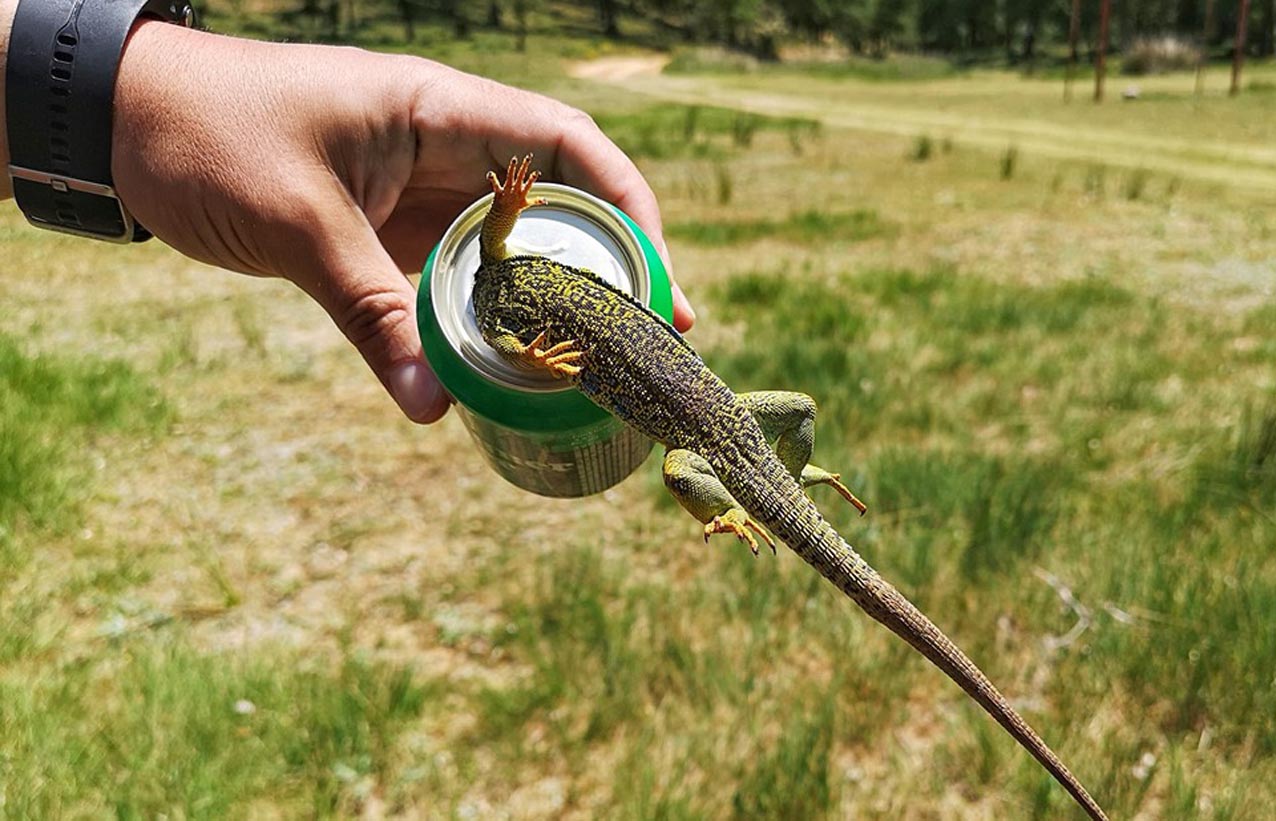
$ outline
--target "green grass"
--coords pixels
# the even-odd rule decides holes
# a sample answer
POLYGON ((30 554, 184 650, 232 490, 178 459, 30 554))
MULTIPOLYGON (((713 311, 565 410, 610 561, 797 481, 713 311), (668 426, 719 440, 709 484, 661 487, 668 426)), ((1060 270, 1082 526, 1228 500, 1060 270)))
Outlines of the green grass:
POLYGON ((596 117, 599 127, 632 157, 659 159, 693 156, 724 157, 750 147, 758 133, 779 132, 787 135, 795 154, 799 154, 807 140, 818 138, 821 130, 817 121, 802 117, 772 117, 707 105, 654 105, 635 110, 614 113, 602 112, 596 117))
MULTIPOLYGON (((750 818, 1075 818, 1065 794, 960 691, 787 552, 757 557, 723 536, 702 546, 699 527, 664 494, 655 466, 600 498, 546 503, 494 482, 455 420, 423 433, 400 421, 362 364, 304 296, 189 269, 154 247, 117 252, 27 231, 10 213, 0 230, 17 260, 0 287, 0 450, 0 754, 0 816, 485 817, 750 818), (92 300, 73 287, 86 269, 99 278, 92 300), (337 554, 341 569, 310 570, 311 556, 337 554)), ((1063 106, 1057 85, 994 72, 889 81, 765 70, 744 78, 683 75, 700 99, 780 100, 770 118, 709 105, 638 105, 624 93, 565 82, 547 54, 483 56, 502 34, 451 45, 427 28, 419 45, 494 74, 568 90, 637 158, 660 197, 679 277, 702 313, 691 340, 736 389, 793 388, 819 400, 816 463, 837 471, 871 506, 862 520, 827 487, 812 495, 849 540, 978 661, 1116 817, 1260 819, 1276 799, 1276 697, 1268 661, 1275 656, 1276 308, 1270 295, 1271 203, 1201 179, 1087 154, 1062 162, 1041 146, 1109 132, 1143 156, 1147 134, 1262 145, 1271 95, 1192 102, 1165 76, 1136 105, 1063 106), (835 126, 852 103, 874 106, 867 131, 835 126), (974 122, 992 133, 981 152, 962 130, 974 122), (1010 121, 1045 131, 1030 139, 1001 129, 1010 121)))
POLYGON ((342 816, 358 810, 373 783, 389 784, 391 801, 398 779, 410 783, 425 776, 416 763, 403 759, 397 747, 399 736, 420 713, 430 693, 415 682, 409 669, 348 657, 335 670, 321 669, 291 653, 256 653, 247 659, 196 652, 181 640, 123 643, 108 656, 67 667, 58 676, 29 681, 7 676, 0 680, 0 806, 14 817, 51 817, 104 812, 127 818, 166 815, 213 818, 244 814, 264 795, 280 808, 312 817, 342 816))
POLYGON ((668 237, 700 245, 713 247, 737 245, 761 239, 780 239, 791 243, 807 244, 815 242, 852 242, 890 235, 893 227, 880 219, 876 212, 865 208, 848 213, 829 213, 817 210, 807 210, 795 213, 781 220, 767 219, 736 221, 702 221, 670 224, 665 232, 668 237))
MULTIPOLYGON (((1159 398, 1165 384, 1214 385, 1219 368, 1256 375, 1264 366, 1248 354, 1226 353, 1225 342, 1256 319, 1199 315, 1098 278, 1041 286, 1011 286, 943 269, 923 272, 851 270, 828 282, 803 281, 790 270, 766 271, 726 279, 714 297, 723 312, 747 319, 751 337, 768 343, 711 349, 708 360, 739 389, 778 387, 806 390, 821 398, 819 462, 843 470, 873 506, 867 521, 823 498, 840 526, 1013 693, 1053 666, 1034 721, 1118 815, 1145 800, 1150 783, 1123 764, 1164 741, 1210 730, 1219 762, 1276 756, 1276 692, 1251 660, 1276 655, 1267 620, 1276 609, 1276 584, 1264 552, 1276 539, 1276 403, 1261 390, 1229 381, 1224 428, 1203 427, 1159 398), (1032 577, 1036 565, 1063 571, 1094 620, 1075 643, 1052 658, 1039 652, 1034 637, 1066 634, 1074 617, 1060 612, 1052 590, 1032 577), (1085 730, 1095 700, 1114 690, 1145 706, 1146 720, 1120 728, 1106 747, 1085 730), (1172 453, 1177 469, 1157 476, 1137 469, 1153 450, 1172 453), (994 614, 1008 612, 1016 628, 999 639, 994 614)), ((725 541, 710 570, 675 588, 631 580, 622 563, 582 548, 547 556, 532 583, 502 589, 510 626, 501 644, 533 671, 518 685, 477 692, 483 739, 513 761, 539 755, 525 745, 534 728, 548 727, 553 759, 583 768, 592 751, 629 746, 616 779, 646 786, 613 792, 612 811, 623 816, 701 817, 729 805, 738 816, 834 817, 846 786, 831 770, 831 743, 872 746, 904 694, 879 677, 899 664, 947 703, 959 696, 804 569, 783 558, 751 560, 725 541), (701 748, 718 750, 712 769, 736 773, 728 784, 690 789, 652 772, 671 746, 692 759, 701 748), (679 728, 674 738, 653 738, 644 731, 654 711, 679 728), (730 706, 728 729, 696 717, 730 706), (793 674, 796 669, 820 670, 813 681, 793 674), (853 646, 855 664, 837 662, 853 646)), ((1056 817, 1068 802, 978 709, 964 706, 943 731, 953 744, 940 758, 942 779, 979 793, 1003 783, 1033 800, 1032 817, 1056 817)), ((1225 781, 1225 795, 1252 781, 1239 770, 1225 781)), ((1276 344, 1275 329, 1263 326, 1262 345, 1276 344)))
MULTIPOLYGON (((852 77, 832 77, 811 71, 708 72, 681 76, 642 77, 616 82, 618 88, 683 104, 702 98, 760 115, 777 113, 816 120, 826 128, 846 127, 895 135, 935 134, 983 151, 1001 151, 1011 142, 1023 158, 1031 156, 1089 161, 1131 169, 1139 168, 1260 191, 1273 180, 1271 156, 1273 94, 1244 94, 1234 99, 1225 95, 1226 73, 1219 65, 1207 71, 1205 95, 1195 95, 1192 72, 1140 78, 1141 98, 1128 104, 1114 98, 1101 106, 1083 102, 1084 89, 1074 104, 1062 103, 1062 84, 1053 77, 1026 77, 1005 70, 973 69, 942 79, 907 78, 887 83, 852 77)), ((1253 82, 1271 82, 1273 64, 1255 61, 1247 66, 1247 75, 1253 82)))
POLYGON ((956 74, 959 68, 951 60, 923 55, 905 54, 893 54, 877 59, 855 56, 824 60, 793 60, 771 63, 754 60, 733 52, 712 48, 682 48, 676 50, 665 71, 672 74, 690 75, 746 72, 764 77, 782 75, 826 78, 836 80, 854 79, 871 82, 924 81, 941 79, 956 74))
POLYGON ((84 447, 94 436, 119 431, 132 433, 157 432, 170 416, 158 392, 124 363, 83 358, 26 355, 14 337, 0 333, 0 548, 20 528, 30 525, 47 526, 67 521, 67 512, 80 496, 75 487, 85 479, 84 447))
POLYGON ((96 485, 90 455, 106 441, 161 436, 173 414, 154 386, 123 362, 83 357, 30 355, 10 336, 0 333, 0 816, 26 818, 111 814, 125 818, 173 815, 203 819, 245 813, 261 795, 308 816, 345 815, 367 798, 368 784, 424 777, 417 764, 399 759, 395 740, 421 711, 428 693, 408 669, 349 655, 333 670, 289 652, 260 652, 238 657, 197 652, 182 635, 165 632, 166 617, 132 605, 140 624, 160 631, 153 637, 125 638, 62 656, 66 627, 57 604, 85 596, 113 598, 123 606, 129 591, 148 580, 125 551, 94 571, 89 555, 62 567, 40 555, 47 542, 81 519, 80 506, 96 485))

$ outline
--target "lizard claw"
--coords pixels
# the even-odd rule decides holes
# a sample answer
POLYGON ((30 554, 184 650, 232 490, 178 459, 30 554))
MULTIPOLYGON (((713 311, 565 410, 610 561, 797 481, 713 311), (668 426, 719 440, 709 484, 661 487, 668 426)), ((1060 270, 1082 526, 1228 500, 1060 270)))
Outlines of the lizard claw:
POLYGON ((502 210, 515 214, 531 206, 549 204, 543 196, 530 200, 527 195, 540 176, 540 172, 529 168, 533 156, 529 153, 521 161, 516 157, 511 157, 503 184, 494 172, 488 172, 487 179, 502 210))
POLYGON ((804 469, 802 475, 802 483, 804 487, 816 484, 826 484, 832 487, 845 499, 856 508, 860 516, 865 516, 868 507, 860 500, 840 480, 842 475, 838 473, 830 473, 808 464, 804 469))
POLYGON ((739 541, 747 543, 755 557, 759 555, 759 545, 750 530, 756 533, 768 544, 774 555, 776 551, 776 546, 770 535, 754 520, 744 511, 739 508, 734 508, 716 517, 704 527, 704 537, 706 544, 712 535, 719 533, 732 533, 739 541))
POLYGON ((543 348, 547 340, 546 331, 541 331, 533 341, 524 347, 523 358, 530 367, 549 370, 552 375, 559 378, 575 376, 581 372, 580 366, 572 364, 584 356, 584 352, 574 347, 574 340, 568 340, 557 343, 547 348, 543 348))
POLYGON ((830 477, 824 483, 832 487, 857 510, 860 516, 864 516, 868 510, 867 506, 850 491, 840 480, 840 474, 830 474, 830 477))

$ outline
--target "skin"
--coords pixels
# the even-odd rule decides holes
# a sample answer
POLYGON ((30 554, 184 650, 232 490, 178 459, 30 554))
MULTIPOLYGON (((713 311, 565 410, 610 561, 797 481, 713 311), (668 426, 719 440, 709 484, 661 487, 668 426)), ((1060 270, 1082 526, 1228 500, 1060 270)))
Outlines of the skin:
MULTIPOLYGON (((656 198, 632 162, 583 113, 551 99, 463 73, 425 59, 336 47, 269 43, 230 38, 153 21, 137 23, 125 47, 116 84, 112 169, 120 199, 155 236, 185 255, 230 271, 289 279, 324 307, 409 418, 425 424, 441 418, 451 402, 426 363, 416 328, 414 287, 403 273, 419 271, 428 252, 457 213, 485 192, 484 175, 517 151, 533 151, 550 176, 611 201, 636 219, 668 261, 656 198)), ((16 0, 0 0, 0 56, 6 51, 16 0)), ((675 285, 675 325, 686 330, 695 319, 689 305, 675 285)), ((0 127, 0 162, 9 162, 4 128, 0 127)), ((0 195, 11 196, 6 175, 0 195)))

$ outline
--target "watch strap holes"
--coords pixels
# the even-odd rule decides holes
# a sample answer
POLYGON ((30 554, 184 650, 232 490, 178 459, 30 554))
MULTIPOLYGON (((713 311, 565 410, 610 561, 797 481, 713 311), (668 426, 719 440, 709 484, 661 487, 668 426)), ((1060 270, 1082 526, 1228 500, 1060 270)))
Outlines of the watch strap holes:
POLYGON ((64 46, 71 47, 77 46, 78 41, 77 36, 67 33, 59 33, 56 37, 56 42, 64 46))
POLYGON ((58 50, 54 52, 53 57, 55 61, 69 64, 74 62, 74 55, 70 52, 58 50))
POLYGON ((53 78, 58 80, 67 81, 71 79, 72 74, 70 69, 56 66, 51 68, 50 73, 53 78))
POLYGON ((50 88, 50 91, 53 95, 61 97, 69 97, 71 92, 68 88, 54 86, 50 88))
MULTIPOLYGON (((68 123, 58 120, 53 120, 49 123, 51 130, 58 132, 66 132, 70 129, 68 123)), ((65 113, 65 109, 63 106, 63 112, 59 113, 65 113)))
POLYGON ((50 103, 48 107, 49 111, 54 114, 63 115, 67 114, 68 110, 66 106, 60 103, 50 103))
POLYGON ((50 156, 53 161, 66 164, 70 164, 70 156, 64 153, 54 151, 56 152, 51 152, 50 156))
POLYGON ((52 136, 49 140, 50 146, 55 149, 60 150, 65 153, 69 148, 69 142, 65 138, 57 136, 52 136))

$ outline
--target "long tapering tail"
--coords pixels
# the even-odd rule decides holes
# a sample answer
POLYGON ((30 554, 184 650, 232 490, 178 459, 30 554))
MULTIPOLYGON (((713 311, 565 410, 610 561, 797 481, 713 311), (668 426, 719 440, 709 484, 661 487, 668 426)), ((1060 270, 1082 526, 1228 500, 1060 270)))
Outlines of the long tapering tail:
POLYGON ((1059 758, 1015 710, 975 664, 956 645, 893 586, 882 578, 823 518, 814 505, 776 461, 775 466, 763 465, 738 473, 728 489, 751 514, 857 604, 864 611, 911 645, 952 679, 1030 753, 1063 786, 1094 821, 1108 821, 1105 813, 1059 758))

